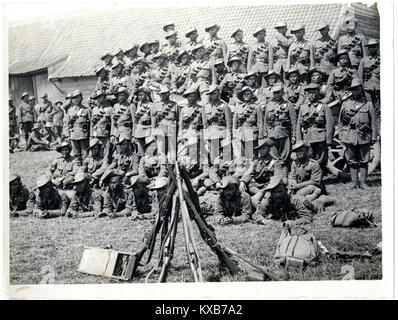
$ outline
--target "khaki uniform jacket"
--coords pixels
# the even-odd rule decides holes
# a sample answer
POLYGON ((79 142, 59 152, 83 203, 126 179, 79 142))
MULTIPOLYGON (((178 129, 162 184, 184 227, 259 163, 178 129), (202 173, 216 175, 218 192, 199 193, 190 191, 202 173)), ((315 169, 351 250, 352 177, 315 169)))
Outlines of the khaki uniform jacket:
POLYGON ((347 90, 348 88, 351 84, 352 79, 358 77, 358 73, 355 69, 347 67, 342 68, 344 67, 339 66, 331 71, 327 82, 328 86, 333 88, 336 91, 347 90))
POLYGON ((296 124, 297 120, 296 113, 292 104, 284 100, 278 101, 272 100, 265 106, 264 132, 266 137, 278 139, 288 137, 295 138, 296 134, 296 124))
POLYGON ((318 162, 313 159, 309 159, 309 161, 305 163, 302 163, 297 160, 293 161, 292 164, 289 179, 297 183, 300 183, 309 181, 313 182, 310 184, 315 186, 320 187, 322 180, 322 171, 318 162))
POLYGON ((276 60, 281 59, 285 59, 288 57, 288 53, 290 45, 294 42, 294 40, 292 36, 285 36, 279 33, 277 33, 275 37, 276 41, 276 45, 274 47, 274 59, 276 60))
POLYGON ((111 121, 111 136, 115 136, 117 138, 123 138, 132 139, 133 125, 133 105, 126 102, 122 103, 124 104, 116 103, 113 107, 111 121))
POLYGON ((167 172, 166 165, 167 160, 166 156, 162 155, 158 156, 153 156, 145 155, 143 156, 142 156, 139 163, 138 172, 139 175, 145 177, 145 176, 151 179, 151 178, 158 177, 163 177, 167 176, 167 172))
POLYGON ((263 127, 264 129, 263 114, 261 106, 255 103, 238 103, 235 108, 233 118, 233 137, 239 140, 244 141, 251 141, 264 138, 264 134, 263 127))
POLYGON ((92 110, 91 124, 92 128, 92 136, 95 137, 110 137, 111 133, 112 125, 112 107, 108 106, 102 106, 104 105, 100 106, 95 106, 92 110))
POLYGON ((123 74, 122 75, 112 76, 110 79, 109 84, 109 88, 108 90, 109 94, 115 94, 120 87, 124 87, 128 88, 129 80, 129 78, 123 74))
POLYGON ((12 107, 9 107, 9 132, 10 137, 14 136, 19 134, 18 125, 18 121, 16 113, 16 109, 15 106, 10 106, 12 107))
POLYGON ((230 97, 235 96, 242 87, 243 85, 244 78, 244 74, 239 72, 228 72, 225 76, 220 84, 220 91, 226 91, 228 92, 230 97))
POLYGON ((294 40, 289 47, 288 54, 288 65, 290 68, 296 65, 299 61, 300 56, 304 55, 306 50, 308 53, 308 59, 310 58, 309 54, 310 50, 310 44, 308 40, 304 39, 305 40, 301 41, 294 40))
POLYGON ((152 128, 152 134, 159 136, 175 136, 177 132, 177 121, 179 113, 179 107, 176 102, 170 100, 167 104, 161 101, 162 102, 155 103, 153 106, 152 118, 151 122, 152 128))
POLYGON ((241 178, 241 181, 250 187, 250 185, 257 186, 255 187, 261 188, 265 186, 269 182, 271 177, 275 175, 276 176, 282 176, 283 170, 282 166, 280 161, 271 156, 270 157, 261 159, 262 158, 258 158, 253 161, 250 166, 241 178))
POLYGON ((139 102, 135 105, 133 104, 131 108, 132 112, 133 126, 133 136, 136 138, 141 138, 148 137, 152 135, 152 121, 154 110, 153 103, 149 102, 139 102))
POLYGON ((69 203, 69 199, 65 193, 61 193, 54 188, 52 188, 50 194, 50 195, 43 196, 38 189, 36 191, 32 192, 28 202, 28 206, 37 210, 43 211, 52 210, 60 210, 61 214, 65 214, 67 210, 69 203))
POLYGON ((57 106, 55 106, 53 112, 53 125, 56 126, 62 127, 64 122, 64 114, 65 116, 63 109, 57 106))
POLYGON ((272 45, 265 41, 263 42, 258 42, 258 41, 252 45, 249 50, 248 59, 247 70, 250 71, 252 67, 257 65, 261 63, 263 66, 263 71, 259 68, 256 70, 261 73, 264 73, 268 72, 268 67, 270 63, 270 61, 273 61, 273 49, 272 45))
POLYGON ((30 105, 25 103, 22 103, 20 106, 18 111, 17 112, 19 123, 28 122, 36 122, 37 120, 37 114, 33 106, 30 105))
POLYGON ((94 158, 91 153, 87 155, 83 162, 83 165, 84 171, 90 174, 92 178, 96 179, 100 178, 105 171, 108 165, 109 165, 105 160, 103 156, 99 156, 94 158))
POLYGON ((223 103, 220 100, 218 103, 214 104, 209 103, 203 106, 203 114, 205 126, 204 139, 218 139, 231 138, 232 130, 232 114, 230 109, 228 105, 223 103))
POLYGON ((126 214, 126 215, 132 212, 133 206, 133 193, 130 191, 123 190, 119 193, 116 194, 112 192, 109 187, 103 194, 103 213, 108 214, 108 215, 115 212, 120 212, 126 214))
POLYGON ((379 56, 375 58, 371 56, 366 57, 362 58, 358 70, 359 77, 361 81, 363 81, 365 91, 366 90, 372 91, 375 90, 380 90, 380 58, 379 56))
POLYGON ((97 213, 102 212, 101 203, 101 196, 90 188, 81 195, 76 193, 74 190, 71 197, 71 202, 67 211, 73 214, 77 214, 79 212, 88 212, 93 211, 97 213))
POLYGON ((301 105, 298 116, 296 136, 298 141, 304 140, 308 143, 326 142, 327 144, 331 144, 334 136, 334 130, 335 126, 333 117, 330 108, 326 105, 318 101, 315 105, 309 102, 301 105))
POLYGON ((234 199, 236 200, 232 203, 228 203, 223 197, 222 193, 219 194, 216 202, 214 214, 221 218, 228 217, 233 218, 234 224, 238 224, 243 223, 248 221, 252 215, 252 206, 251 197, 247 193, 243 192, 239 192, 234 199))
POLYGON ((203 107, 197 104, 196 106, 184 105, 180 108, 179 129, 178 134, 178 139, 182 139, 188 131, 193 135, 194 134, 197 138, 201 138, 201 130, 205 127, 203 111, 203 107))
POLYGON ((357 34, 354 35, 346 34, 344 35, 343 35, 339 38, 338 43, 337 49, 338 51, 342 50, 346 50, 349 51, 349 57, 352 65, 354 66, 358 66, 362 57, 364 56, 365 49, 364 44, 365 46, 365 40, 363 35, 357 34))
POLYGON ((311 42, 311 46, 312 48, 310 53, 311 55, 311 59, 313 60, 314 66, 318 67, 327 74, 329 74, 331 70, 335 68, 334 64, 332 62, 337 52, 337 41, 330 37, 326 40, 320 38, 311 42))
POLYGON ((67 113, 65 116, 65 120, 68 125, 68 130, 65 131, 67 137, 68 137, 72 140, 79 140, 88 139, 91 135, 91 123, 90 125, 91 117, 91 109, 83 105, 78 106, 74 105, 69 108, 67 113))
POLYGON ((374 107, 371 102, 368 102, 364 99, 359 100, 349 99, 344 101, 341 108, 338 124, 339 132, 339 139, 344 143, 355 145, 359 145, 371 143, 372 140, 376 140, 376 120, 374 107))

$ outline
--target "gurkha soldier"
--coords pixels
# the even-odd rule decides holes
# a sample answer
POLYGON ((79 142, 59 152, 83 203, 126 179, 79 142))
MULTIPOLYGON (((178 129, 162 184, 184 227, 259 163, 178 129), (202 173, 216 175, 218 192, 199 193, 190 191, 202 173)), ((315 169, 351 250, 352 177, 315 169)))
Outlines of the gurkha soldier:
POLYGON ((289 81, 287 85, 285 85, 284 92, 285 92, 284 99, 292 103, 297 113, 300 107, 300 106, 304 100, 303 87, 304 87, 301 81, 301 76, 300 72, 298 68, 294 68, 290 70, 288 70, 285 74, 285 79, 289 81))
POLYGON ((175 62, 179 52, 180 49, 181 51, 181 46, 178 44, 177 39, 177 32, 175 31, 170 31, 166 34, 165 38, 169 43, 164 46, 162 50, 162 52, 166 54, 169 62, 173 63, 175 62))
POLYGON ((338 39, 338 43, 337 48, 338 52, 342 50, 347 50, 348 54, 352 68, 357 70, 360 62, 361 58, 365 56, 365 44, 366 42, 364 36, 360 34, 355 31, 356 23, 354 18, 349 17, 342 25, 341 29, 346 33, 338 39))
POLYGON ((219 58, 224 58, 222 59, 227 60, 226 54, 227 48, 225 41, 218 37, 217 33, 219 32, 220 26, 216 24, 212 24, 205 28, 205 31, 209 34, 203 41, 205 52, 205 59, 212 62, 219 58))
POLYGON ((153 61, 156 63, 156 67, 151 70, 149 76, 148 86, 151 91, 151 97, 154 102, 158 102, 160 99, 158 91, 160 90, 160 85, 166 85, 170 84, 171 80, 171 76, 170 69, 168 62, 168 56, 164 53, 159 53, 153 57, 153 61))
POLYGON ((291 30, 291 32, 296 38, 289 47, 287 62, 288 66, 288 70, 294 67, 298 68, 302 72, 308 72, 310 68, 310 45, 309 41, 304 38, 305 28, 303 24, 299 24, 294 26, 291 30))
POLYGON ((102 151, 103 147, 102 146, 102 142, 98 138, 94 138, 90 140, 89 153, 83 162, 82 167, 83 171, 87 174, 90 181, 90 186, 95 188, 99 188, 99 184, 101 176, 103 175, 106 169, 109 165, 109 159, 104 157, 102 151))
POLYGON ((57 152, 61 153, 61 156, 54 160, 50 168, 51 175, 54 186, 60 189, 70 189, 71 187, 70 183, 73 181, 75 173, 78 171, 78 167, 81 166, 81 162, 70 155, 71 151, 71 147, 69 142, 65 141, 56 147, 57 152))
POLYGON ((225 101, 231 104, 235 104, 237 101, 237 93, 242 89, 244 82, 244 74, 239 70, 242 63, 241 57, 235 56, 230 58, 227 64, 230 70, 225 76, 223 80, 220 84, 221 98, 225 101))
POLYGON ((21 215, 28 215, 32 213, 32 209, 27 205, 30 195, 31 191, 27 187, 22 184, 20 176, 15 174, 10 174, 9 181, 9 203, 10 217, 17 217, 21 215))
POLYGON ((18 121, 19 125, 22 130, 24 134, 24 138, 27 143, 28 139, 28 138, 32 130, 34 124, 37 120, 37 115, 35 110, 33 106, 29 104, 28 105, 29 99, 29 95, 26 91, 20 96, 24 103, 22 103, 17 111, 18 121))
POLYGON ((160 154, 166 155, 170 162, 174 163, 176 159, 177 142, 176 138, 177 132, 177 123, 179 111, 179 108, 176 102, 170 100, 170 89, 166 86, 161 86, 159 92, 161 101, 153 105, 152 133, 156 138, 157 144, 157 149, 160 154))
POLYGON ((281 160, 281 164, 284 170, 284 176, 287 177, 288 168, 290 159, 291 149, 291 144, 294 144, 296 139, 296 119, 297 121, 296 113, 292 104, 283 99, 283 86, 280 84, 273 87, 272 91, 273 97, 271 101, 265 106, 264 131, 264 136, 272 139, 278 152, 277 158, 281 160))
POLYGON ((220 186, 221 192, 219 193, 217 201, 215 205, 215 209, 214 213, 217 218, 220 225, 237 224, 241 224, 249 221, 251 217, 252 213, 252 205, 250 196, 245 192, 241 192, 239 189, 239 180, 235 177, 228 176, 230 177, 224 177, 222 181, 222 185, 220 186))
POLYGON ((363 83, 363 87, 365 91, 365 96, 368 102, 372 102, 376 112, 376 114, 380 112, 380 56, 378 52, 379 46, 379 41, 376 39, 370 39, 368 43, 365 45, 368 49, 370 55, 365 57, 361 60, 358 70, 359 78, 363 83))
POLYGON ((133 122, 133 110, 132 105, 127 101, 128 93, 127 88, 123 87, 120 87, 116 94, 118 101, 113 107, 111 122, 111 143, 115 145, 118 140, 126 138, 126 139, 131 140, 133 136, 132 134, 133 122))
POLYGON ((256 103, 257 99, 251 89, 246 86, 238 93, 238 99, 241 101, 235 107, 233 118, 233 130, 234 156, 239 159, 243 157, 253 159, 253 149, 257 146, 258 140, 263 138, 263 113, 260 105, 256 103))
POLYGON ((220 90, 218 86, 210 86, 206 94, 209 96, 209 102, 203 106, 203 114, 205 126, 204 129, 204 138, 208 145, 210 152, 210 162, 212 165, 221 147, 225 159, 232 160, 232 152, 231 148, 232 144, 232 113, 228 105, 220 101, 220 90))
POLYGON ((184 87, 186 88, 190 87, 195 83, 197 82, 197 78, 199 73, 208 63, 204 58, 204 48, 203 44, 199 44, 193 48, 192 51, 193 60, 190 67, 189 79, 187 83, 184 87))
POLYGON ((46 151, 50 150, 50 143, 45 139, 43 137, 40 131, 41 127, 39 123, 35 123, 31 132, 27 140, 26 149, 26 151, 36 152, 37 151, 46 151))
POLYGON ((33 208, 33 215, 38 218, 42 219, 53 218, 61 216, 65 216, 70 200, 66 194, 66 193, 58 191, 54 186, 49 176, 43 175, 36 179, 36 187, 32 193, 28 202, 28 206, 33 208))
POLYGON ((296 159, 292 163, 288 187, 290 193, 305 200, 313 201, 319 197, 324 189, 322 182, 323 173, 318 161, 311 159, 309 155, 310 145, 303 141, 300 141, 292 147, 292 151, 296 153, 296 159))
POLYGON ((133 199, 131 216, 128 219, 133 220, 140 219, 138 220, 150 219, 154 219, 156 215, 152 210, 152 204, 153 200, 148 188, 149 180, 145 177, 139 175, 131 177, 131 184, 125 188, 127 189, 131 189, 132 197, 133 199))
POLYGON ((121 62, 124 64, 126 63, 125 59, 125 55, 123 50, 120 48, 118 48, 113 54, 114 59, 116 63, 121 62))
POLYGON ((255 222, 266 225, 272 220, 277 220, 287 222, 288 225, 299 225, 311 223, 314 215, 311 210, 307 208, 303 202, 298 198, 293 197, 288 194, 286 184, 283 178, 277 176, 272 177, 270 182, 265 189, 267 191, 260 205, 252 217, 255 222))
MULTIPOLYGON (((256 29, 253 35, 257 40, 255 44, 252 45, 249 52, 247 64, 247 68, 248 72, 254 72, 259 74, 260 80, 265 75, 272 69, 273 63, 273 49, 272 45, 265 41, 266 31, 265 27, 261 27, 256 29)), ((260 87, 263 84, 259 83, 260 87)))
POLYGON ((101 59, 104 63, 103 67, 108 71, 108 75, 111 75, 112 73, 112 66, 113 66, 112 62, 114 55, 110 53, 105 53, 101 58, 101 59))
POLYGON ((110 142, 110 138, 112 126, 112 108, 109 104, 107 99, 105 91, 99 90, 94 94, 93 98, 96 102, 96 106, 92 110, 91 124, 92 130, 92 137, 99 139, 101 141, 101 145, 103 149, 103 153, 104 159, 108 160, 110 156, 111 145, 110 142))
POLYGON ((130 92, 130 96, 127 100, 132 101, 134 96, 136 95, 136 91, 141 87, 146 86, 149 79, 149 70, 148 72, 149 65, 146 59, 145 59, 141 57, 136 60, 132 65, 133 66, 133 70, 130 75, 129 77, 128 84, 127 88, 128 88, 130 92))
POLYGON ((191 181, 192 185, 198 196, 203 196, 206 192, 206 190, 211 188, 215 183, 209 179, 209 170, 210 168, 207 162, 204 161, 200 163, 195 159, 187 155, 183 155, 178 157, 178 163, 181 167, 185 169, 191 181))
POLYGON ((331 71, 327 83, 327 85, 333 89, 333 95, 341 100, 349 93, 348 89, 351 85, 351 81, 355 78, 359 78, 356 70, 351 67, 349 56, 347 50, 342 50, 336 55, 336 59, 339 63, 339 67, 331 71))
POLYGON ((157 155, 157 145, 156 141, 153 137, 150 141, 148 141, 144 147, 145 149, 145 154, 141 157, 138 168, 138 174, 142 177, 148 178, 149 180, 153 180, 154 178, 159 177, 166 176, 167 172, 166 167, 167 158, 163 154, 157 155))
POLYGON ((13 98, 10 94, 9 99, 9 147, 10 153, 14 153, 14 150, 18 149, 19 137, 19 131, 18 122, 16 114, 16 108, 13 104, 13 98))
POLYGON ((157 67, 156 66, 156 61, 154 61, 154 57, 161 53, 159 50, 160 46, 160 44, 158 40, 153 40, 155 41, 148 42, 148 46, 151 48, 151 52, 146 58, 151 68, 157 67))
MULTIPOLYGON (((267 85, 265 88, 261 87, 256 91, 256 96, 258 97, 259 101, 258 103, 263 106, 269 102, 271 99, 272 101, 273 95, 272 91, 275 85, 276 86, 282 85, 282 79, 281 74, 274 70, 271 70, 269 73, 264 76, 264 80, 266 81, 267 85)), ((264 107, 262 107, 263 109, 264 111, 264 107)))
POLYGON ((331 37, 329 33, 330 29, 328 24, 325 22, 321 22, 317 29, 314 31, 319 31, 321 37, 311 43, 311 49, 310 53, 311 63, 311 67, 319 67, 320 70, 327 75, 335 68, 333 61, 335 56, 337 52, 337 44, 336 40, 331 37))
POLYGON ((66 136, 70 141, 72 146, 72 150, 75 157, 81 161, 88 154, 87 150, 89 146, 89 138, 91 135, 91 127, 90 123, 91 117, 91 110, 86 106, 82 105, 83 96, 81 90, 75 90, 72 95, 72 100, 73 106, 70 108, 65 116, 65 120, 68 125, 68 129, 66 132, 66 136))
POLYGON ((129 78, 125 75, 124 70, 125 66, 123 62, 121 61, 117 61, 112 67, 113 74, 111 78, 110 79, 110 84, 108 92, 109 94, 113 94, 115 95, 119 88, 128 86, 129 78))
POLYGON ((225 66, 224 60, 221 58, 216 60, 215 61, 213 65, 213 71, 214 69, 212 76, 212 85, 220 85, 228 72, 225 66))
POLYGON ((240 66, 240 71, 245 73, 250 69, 247 69, 249 50, 250 50, 250 46, 246 43, 243 40, 243 32, 242 30, 238 28, 232 33, 231 37, 235 40, 232 44, 227 47, 227 52, 226 57, 229 59, 234 56, 236 56, 240 57, 242 63, 240 66))
POLYGON ((171 71, 171 90, 177 94, 182 94, 186 89, 189 79, 191 68, 190 64, 191 62, 191 58, 189 54, 186 50, 181 50, 177 58, 177 64, 172 67, 170 65, 171 71))
POLYGON ((370 159, 370 146, 375 143, 377 135, 376 128, 376 121, 375 112, 372 103, 366 101, 363 93, 362 82, 355 78, 349 88, 352 93, 352 97, 343 102, 340 113, 338 122, 339 138, 346 147, 346 151, 345 156, 350 170, 352 182, 351 188, 359 188, 364 189, 368 188, 367 182, 368 163, 370 159), (358 185, 358 168, 359 166, 360 180, 358 185))
POLYGON ((258 153, 256 157, 252 162, 249 167, 244 173, 240 179, 240 190, 246 192, 252 196, 252 203, 254 207, 258 207, 265 193, 265 188, 270 181, 272 176, 283 176, 283 169, 281 164, 275 155, 274 144, 271 139, 264 139, 262 143, 258 145, 255 149, 258 153))
MULTIPOLYGON (((39 113, 38 121, 41 122, 42 122, 43 126, 47 128, 48 127, 47 123, 48 119, 48 113, 51 113, 52 107, 52 102, 48 100, 48 97, 46 93, 44 93, 41 97, 43 101, 43 103, 42 104, 38 106, 38 115, 39 113)), ((35 97, 33 96, 31 96, 29 100, 33 102, 34 105, 35 97)))
POLYGON ((203 41, 198 41, 198 32, 196 28, 192 27, 186 32, 185 37, 189 39, 185 45, 184 44, 184 49, 189 53, 191 53, 192 49, 198 44, 202 42, 203 41))
MULTIPOLYGON (((328 104, 328 103, 332 102, 333 96, 333 89, 332 87, 327 85, 326 82, 326 75, 320 68, 316 67, 314 67, 309 71, 307 75, 309 84, 316 84, 320 86, 319 95, 319 101, 322 103, 328 104)), ((308 101, 308 98, 305 91, 304 94, 304 99, 303 103, 308 101)))
POLYGON ((55 110, 51 101, 48 100, 48 97, 46 93, 42 95, 43 103, 42 110, 44 110, 44 126, 47 132, 48 136, 50 142, 53 142, 57 138, 52 129, 53 129, 53 121, 55 113, 55 110))
POLYGON ((57 140, 60 141, 62 137, 63 133, 64 117, 65 113, 62 107, 63 103, 63 102, 59 100, 55 102, 55 105, 53 113, 53 132, 57 140))
POLYGON ((257 82, 258 77, 256 72, 252 71, 251 71, 244 76, 245 85, 249 87, 255 94, 257 98, 257 93, 258 93, 260 88, 258 85, 258 80, 257 82))
POLYGON ((95 73, 98 78, 95 88, 95 92, 99 91, 100 90, 105 92, 109 92, 110 85, 109 76, 109 71, 103 66, 99 68, 98 68, 95 73))
POLYGON ((326 167, 328 160, 328 146, 331 146, 334 135, 334 120, 330 108, 325 104, 319 101, 319 92, 320 88, 318 84, 309 84, 303 89, 306 91, 309 101, 301 105, 298 116, 296 136, 298 141, 304 141, 309 145, 312 151, 312 158, 318 162, 323 172, 326 172, 326 167))
POLYGON ((274 65, 273 69, 280 74, 289 69, 287 61, 289 48, 291 44, 292 44, 294 40, 292 36, 287 35, 287 24, 284 22, 278 22, 274 27, 278 32, 276 36, 276 42, 274 46, 274 51, 273 55, 274 59, 274 65))
MULTIPOLYGON (((146 42, 142 44, 139 49, 142 53, 145 60, 150 56, 151 52, 151 48, 148 43, 149 42, 146 42)), ((142 58, 141 56, 140 58, 142 58)), ((134 69, 134 66, 133 67, 134 69)))
POLYGON ((133 64, 139 57, 138 52, 139 46, 138 44, 134 44, 131 48, 125 51, 126 60, 126 64, 125 73, 128 75, 130 75, 133 68, 133 64))

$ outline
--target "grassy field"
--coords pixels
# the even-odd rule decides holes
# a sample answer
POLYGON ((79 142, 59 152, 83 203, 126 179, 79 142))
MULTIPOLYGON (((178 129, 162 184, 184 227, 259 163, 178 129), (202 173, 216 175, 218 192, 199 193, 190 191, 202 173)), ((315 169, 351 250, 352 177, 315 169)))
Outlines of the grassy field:
MULTIPOLYGON (((150 221, 131 221, 126 218, 119 218, 115 220, 87 218, 73 219, 61 218, 41 220, 31 217, 23 217, 10 220, 10 284, 37 284, 53 277, 55 284, 98 283, 116 283, 120 281, 79 273, 77 270, 84 246, 106 247, 111 245, 115 250, 135 252, 142 247, 142 238, 145 231, 151 228, 150 221)), ((329 193, 338 199, 338 204, 315 216, 311 229, 315 237, 329 249, 350 250, 363 252, 376 246, 382 237, 381 222, 381 189, 380 176, 376 174, 370 177, 370 191, 354 191, 349 189, 347 184, 331 180, 326 182, 329 193), (354 229, 332 228, 330 224, 330 214, 337 209, 345 209, 364 206, 373 210, 378 227, 369 229, 354 229)), ((279 221, 266 226, 261 226, 250 223, 237 226, 215 226, 217 237, 221 245, 229 247, 248 258, 255 263, 265 266, 280 280, 338 280, 343 278, 342 267, 347 264, 354 268, 355 279, 382 279, 381 255, 367 260, 358 259, 347 261, 323 258, 318 265, 309 267, 302 271, 287 271, 274 265, 273 258, 282 227, 279 221)), ((37 176, 45 171, 56 156, 56 152, 28 153, 23 152, 10 155, 10 171, 21 175, 24 183, 29 187, 33 187, 37 176)), ((204 243, 195 228, 197 241, 205 281, 244 281, 247 273, 253 269, 239 260, 239 265, 243 272, 233 277, 219 274, 217 258, 204 243)), ((179 225, 174 256, 167 281, 177 282, 193 281, 189 266, 187 262, 182 229, 179 225)), ((149 266, 139 268, 137 276, 133 281, 143 282, 146 274, 157 261, 157 248, 149 266)))

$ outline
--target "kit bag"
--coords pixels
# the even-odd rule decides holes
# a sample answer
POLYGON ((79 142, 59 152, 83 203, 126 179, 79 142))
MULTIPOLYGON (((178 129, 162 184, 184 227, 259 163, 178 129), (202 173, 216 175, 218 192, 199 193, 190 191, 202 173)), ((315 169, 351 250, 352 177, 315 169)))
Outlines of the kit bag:
POLYGON ((361 228, 372 227, 376 226, 373 221, 374 219, 372 211, 365 209, 353 209, 349 211, 338 211, 332 214, 331 223, 333 227, 344 227, 361 228))

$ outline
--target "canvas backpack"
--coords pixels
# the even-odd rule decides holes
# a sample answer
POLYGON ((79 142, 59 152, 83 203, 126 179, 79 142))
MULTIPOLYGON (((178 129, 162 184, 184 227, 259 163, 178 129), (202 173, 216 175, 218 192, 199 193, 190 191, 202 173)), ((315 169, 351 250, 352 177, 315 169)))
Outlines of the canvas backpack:
POLYGON ((372 211, 365 209, 353 209, 349 211, 338 211, 332 214, 331 221, 333 227, 353 227, 357 228, 372 227, 376 226, 373 221, 374 219, 372 211))

